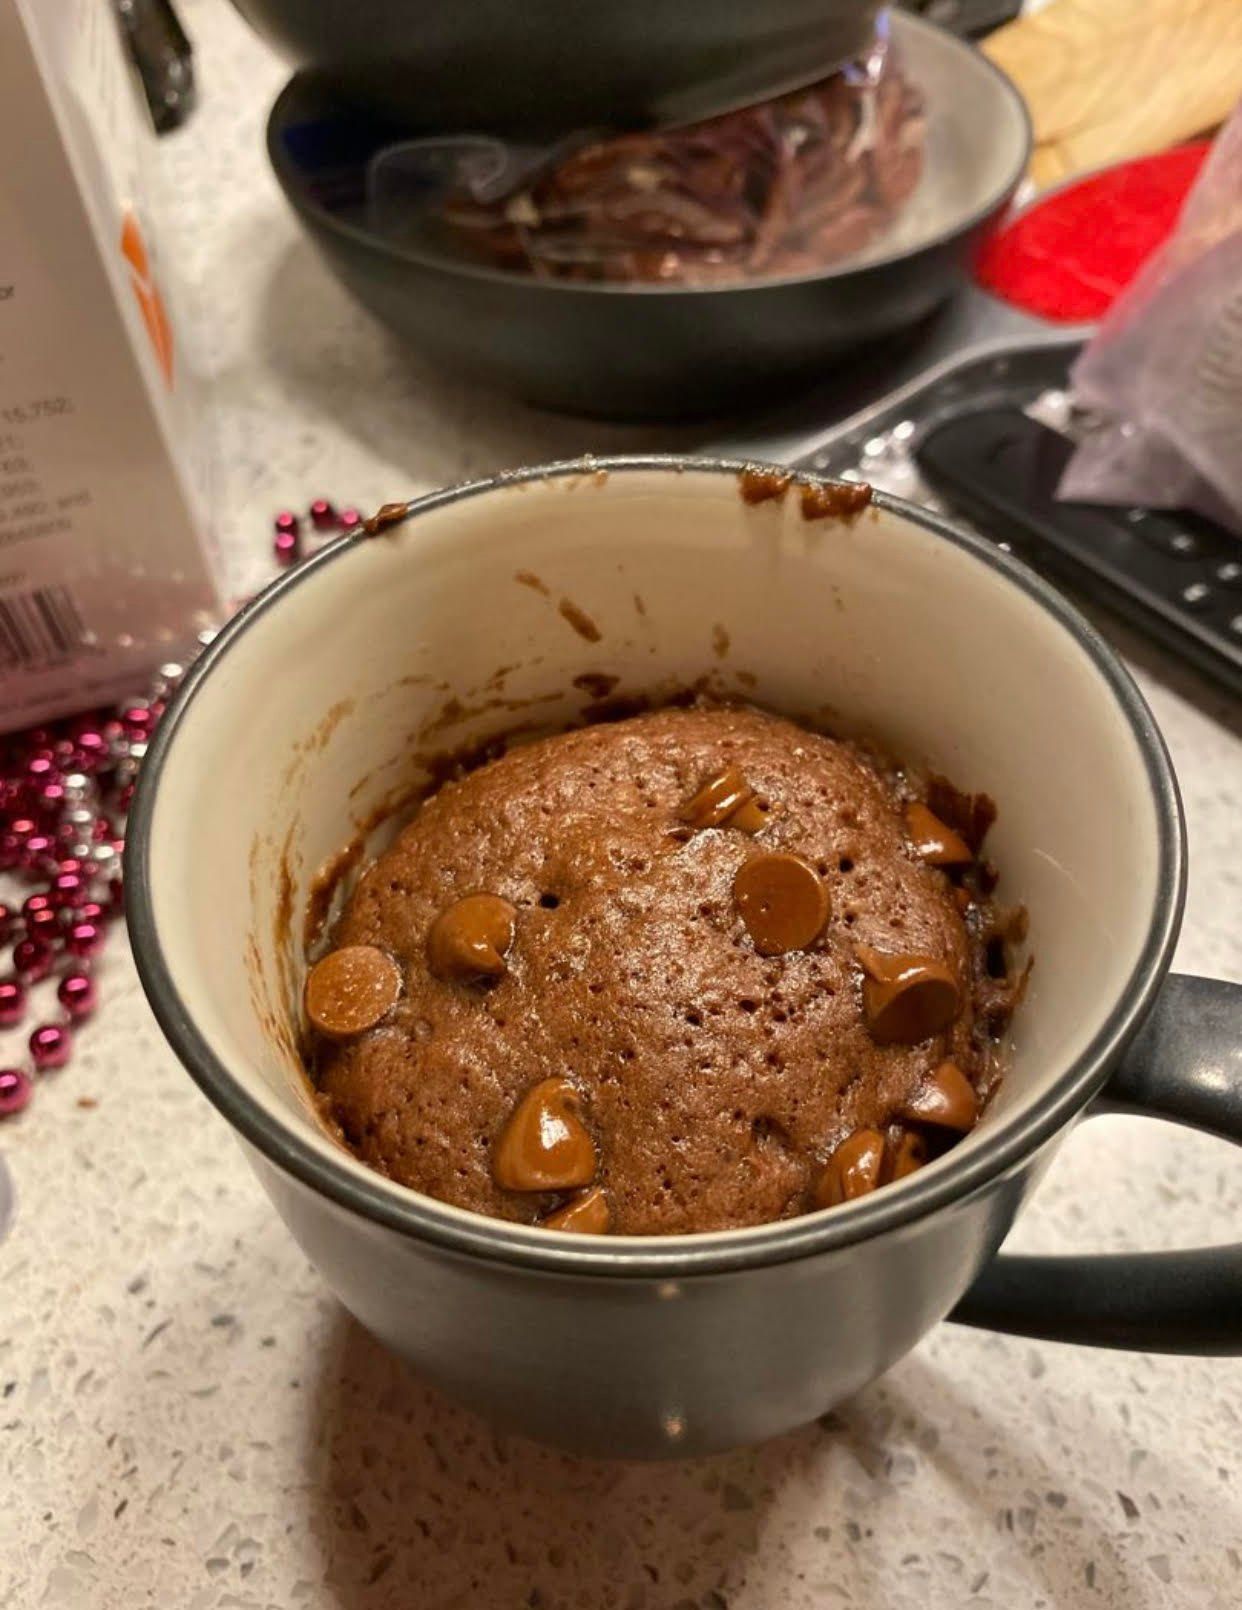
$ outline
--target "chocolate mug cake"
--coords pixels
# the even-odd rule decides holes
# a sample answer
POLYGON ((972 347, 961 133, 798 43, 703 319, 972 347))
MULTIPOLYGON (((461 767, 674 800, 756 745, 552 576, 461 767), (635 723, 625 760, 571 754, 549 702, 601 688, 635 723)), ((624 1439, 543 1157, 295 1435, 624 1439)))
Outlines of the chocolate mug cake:
POLYGON ((1026 978, 1010 961, 1009 944, 1024 937, 1024 914, 997 908, 981 844, 994 813, 990 801, 894 768, 867 751, 755 709, 701 705, 593 725, 531 743, 441 786, 358 881, 307 980, 305 1002, 319 1103, 347 1146, 387 1177, 460 1207, 510 1220, 587 1233, 678 1234, 752 1225, 839 1204, 906 1176, 973 1127, 999 1076, 998 1045, 1026 978))

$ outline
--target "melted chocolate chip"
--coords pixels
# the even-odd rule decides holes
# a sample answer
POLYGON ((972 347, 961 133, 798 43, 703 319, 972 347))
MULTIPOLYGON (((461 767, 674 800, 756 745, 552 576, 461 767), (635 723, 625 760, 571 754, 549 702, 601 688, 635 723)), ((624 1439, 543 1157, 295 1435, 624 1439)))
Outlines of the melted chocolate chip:
POLYGON ((579 1115, 580 1100, 569 1080, 556 1077, 543 1080, 524 1095, 496 1144, 493 1154, 493 1175, 502 1188, 523 1192, 561 1191, 591 1184, 596 1172, 595 1147, 579 1115))
POLYGON ((713 774, 683 806, 680 813, 681 819, 696 829, 707 829, 727 825, 754 834, 765 825, 765 815, 756 800, 755 792, 736 768, 727 767, 713 774))
POLYGON ((455 902, 437 916, 428 934, 427 945, 428 964, 433 974, 445 982, 465 982, 478 979, 494 979, 503 976, 506 970, 505 957, 514 940, 516 912, 510 903, 496 896, 485 894, 473 894, 455 902))
POLYGON ((813 1193, 816 1207, 823 1208, 835 1206, 873 1191, 879 1183, 881 1165, 884 1157, 884 1138, 878 1130, 867 1128, 856 1132, 839 1145, 829 1158, 820 1175, 813 1193))
POLYGON ((997 815, 996 803, 985 793, 972 794, 958 789, 946 778, 936 775, 929 779, 927 805, 933 814, 959 834, 976 855, 997 815))
POLYGON ((948 1027, 960 1010, 960 994, 955 976, 944 964, 931 957, 911 954, 886 954, 860 943, 854 950, 865 973, 861 996, 870 1036, 879 1044, 915 1044, 948 1027))
POLYGON ((369 945, 350 945, 334 950, 317 962, 307 977, 304 998, 308 1019, 318 1032, 332 1038, 349 1038, 362 1033, 378 1024, 400 997, 403 976, 396 962, 385 952, 369 945))
POLYGON ((945 1060, 933 1071, 900 1109, 900 1115, 904 1118, 963 1132, 973 1128, 978 1116, 978 1100, 974 1089, 967 1077, 953 1061, 945 1060))
POLYGON ((755 836, 768 824, 769 814, 756 798, 752 797, 743 802, 728 818, 727 825, 731 828, 755 836))
POLYGON ((886 1137, 886 1147, 880 1182, 886 1184, 902 1179, 915 1171, 926 1163, 928 1155, 927 1141, 918 1131, 899 1125, 890 1125, 886 1137))
POLYGON ((940 819, 924 804, 918 801, 911 801, 905 807, 904 814, 907 838, 916 854, 930 865, 941 867, 968 865, 974 860, 972 851, 962 837, 940 819))
POLYGON ((810 864, 792 853, 774 852, 752 856, 741 865, 732 884, 735 903, 759 955, 777 955, 808 948, 822 932, 830 914, 830 901, 826 886, 810 864))
POLYGON ((604 1234, 608 1232, 611 1222, 611 1212, 606 1195, 602 1187, 594 1187, 578 1194, 559 1209, 539 1221, 543 1227, 572 1233, 604 1234))

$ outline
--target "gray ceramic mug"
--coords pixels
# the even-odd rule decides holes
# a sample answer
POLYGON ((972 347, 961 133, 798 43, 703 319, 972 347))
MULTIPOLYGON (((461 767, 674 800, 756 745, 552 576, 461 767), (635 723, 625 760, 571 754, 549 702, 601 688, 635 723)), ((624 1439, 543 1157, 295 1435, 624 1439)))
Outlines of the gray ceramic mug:
POLYGON ((149 752, 129 832, 129 917, 138 966, 156 1014, 183 1063, 232 1125, 283 1219, 347 1308, 428 1378, 499 1421, 566 1448, 623 1456, 689 1455, 769 1436, 807 1421, 883 1372, 945 1315, 1039 1335, 1145 1349, 1242 1351, 1242 1248, 1092 1259, 993 1258, 1016 1214, 1075 1118, 1101 1105, 1158 1114, 1242 1139, 1242 989, 1165 974, 1181 917, 1185 843, 1174 777, 1150 714, 1113 653, 1058 594, 1013 559, 935 517, 883 496, 853 524, 804 518, 799 492, 754 505, 739 495, 739 465, 645 459, 553 466, 422 498, 382 537, 338 542, 245 607, 195 665, 149 752), (1002 1090, 975 1133, 916 1175, 845 1207, 748 1230, 672 1238, 577 1237, 479 1218, 393 1184, 349 1157, 317 1123, 294 1047, 302 964, 294 924, 319 868, 404 783, 421 733, 450 746, 500 731, 533 710, 549 728, 581 717, 583 673, 617 676, 628 690, 686 684, 711 669, 719 687, 788 711, 828 710, 1000 802, 990 846, 1008 898, 1028 905, 1035 965, 1002 1090))

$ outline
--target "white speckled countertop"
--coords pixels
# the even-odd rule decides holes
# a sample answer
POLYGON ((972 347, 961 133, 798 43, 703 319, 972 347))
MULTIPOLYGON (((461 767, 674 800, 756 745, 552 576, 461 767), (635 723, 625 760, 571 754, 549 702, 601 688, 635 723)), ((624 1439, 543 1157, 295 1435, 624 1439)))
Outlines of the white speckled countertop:
MULTIPOLYGON (((424 1388, 344 1315, 278 1222, 225 1128, 164 1048, 120 943, 105 964, 106 1004, 73 1062, 0 1137, 17 1193, 17 1216, 0 1250, 0 1607, 186 1610, 808 1610, 838 1604, 866 1610, 1152 1610, 1242 1603, 1242 1363, 1089 1352, 943 1327, 886 1378, 815 1426, 769 1445, 697 1463, 645 1468, 584 1463, 505 1438, 424 1388)), ((260 129, 282 70, 219 0, 181 5, 197 46, 203 105, 161 154, 176 196, 170 237, 211 337, 203 343, 223 470, 216 499, 237 592, 265 578, 270 513, 320 492, 369 505, 482 470, 584 450, 653 444, 652 434, 542 417, 428 372, 350 304, 300 237, 265 168, 260 129)), ((1242 1218, 1242 1167, 1223 1145, 1155 1123, 1104 1118, 1073 1134, 1013 1242, 1035 1249, 1163 1247, 1229 1238, 1242 1218)), ((1126 641, 1174 756, 1185 794, 1191 847, 1190 892, 1179 966, 1242 980, 1242 740, 1239 708, 1126 641)))

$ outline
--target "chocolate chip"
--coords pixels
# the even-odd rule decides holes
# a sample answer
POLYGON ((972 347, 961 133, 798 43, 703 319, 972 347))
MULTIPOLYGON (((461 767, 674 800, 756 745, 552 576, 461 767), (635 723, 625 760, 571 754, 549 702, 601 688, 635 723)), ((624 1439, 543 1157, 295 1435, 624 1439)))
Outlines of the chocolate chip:
POLYGON ((555 1077, 540 1081, 522 1098, 497 1142, 493 1153, 493 1174, 498 1186, 515 1191, 561 1191, 591 1184, 596 1171, 595 1147, 579 1115, 579 1097, 567 1078, 555 1077))
POLYGON ((839 1145, 829 1158, 820 1175, 814 1190, 815 1205, 820 1208, 836 1206, 871 1192, 878 1185, 884 1153, 884 1139, 878 1130, 867 1128, 856 1132, 839 1145))
POLYGON ((728 818, 726 826, 753 836, 762 830, 768 824, 769 814, 756 798, 752 797, 739 806, 728 818))
POLYGON ((921 859, 934 866, 941 867, 968 865, 974 858, 971 850, 962 837, 940 819, 922 802, 912 801, 905 806, 904 812, 906 832, 912 848, 921 859))
POLYGON ((368 945, 350 945, 332 951, 313 966, 306 980, 304 996, 307 1015, 314 1029, 331 1038, 347 1038, 360 1034, 373 1027, 386 1015, 401 995, 402 973, 396 962, 386 952, 368 945))
POLYGON ((919 1168, 927 1161, 928 1150, 925 1138, 917 1131, 898 1125, 891 1125, 887 1133, 885 1154, 881 1174, 881 1183, 890 1183, 905 1177, 919 1168))
POLYGON ((578 1194, 562 1207, 538 1222, 544 1227, 573 1233, 604 1234, 608 1232, 611 1222, 611 1211, 603 1187, 594 1187, 578 1194))
POLYGON ((942 963, 929 956, 910 954, 885 954, 859 943, 854 949, 865 974, 862 989, 863 1007, 871 1037, 879 1044, 915 1044, 946 1028, 956 1017, 960 1007, 960 995, 955 975, 942 963))
POLYGON ((932 776, 929 781, 927 803, 930 810, 940 819, 956 831, 976 854, 997 815, 996 803, 986 794, 966 794, 942 776, 932 776))
POLYGON ((683 806, 680 813, 681 819, 696 829, 716 828, 727 825, 748 833, 756 833, 765 825, 766 816, 756 801, 755 792, 736 768, 728 767, 713 774, 683 806))
POLYGON ((502 977, 506 970, 505 956, 513 943, 516 913, 512 905, 499 897, 486 894, 473 894, 458 900, 439 914, 432 924, 427 941, 428 964, 435 977, 448 982, 464 982, 477 979, 502 977))
POLYGON ((951 1060, 942 1061, 900 1109, 900 1115, 904 1118, 964 1132, 972 1128, 978 1118, 978 1101, 974 1088, 962 1070, 951 1060))
POLYGON ((752 856, 741 864, 733 883, 734 901, 759 955, 778 955, 809 947, 822 932, 831 910, 828 890, 811 864, 791 853, 773 852, 752 856))

